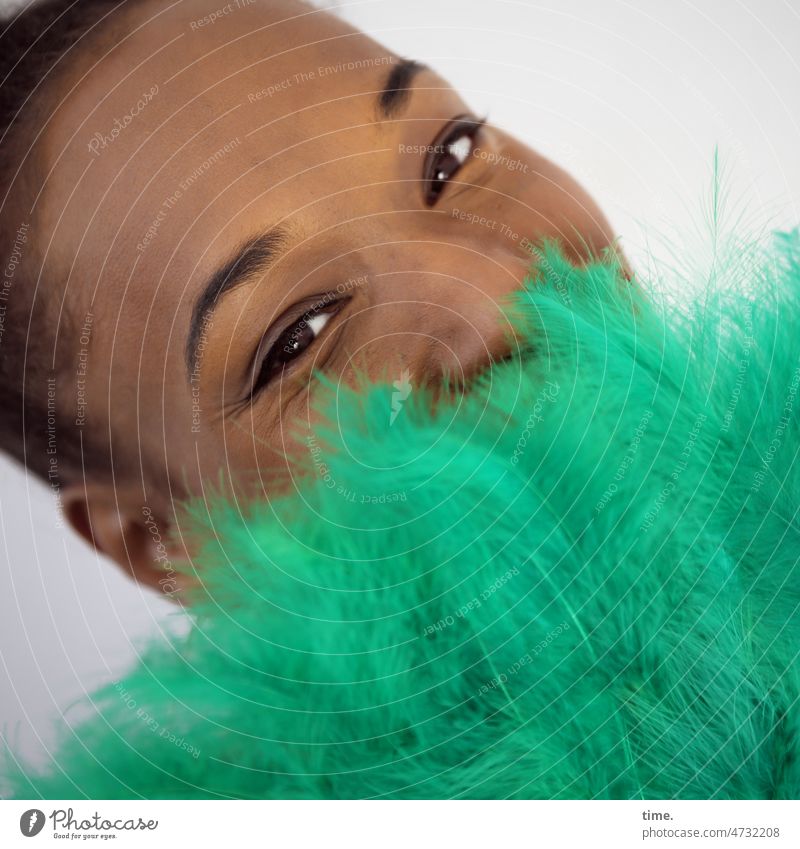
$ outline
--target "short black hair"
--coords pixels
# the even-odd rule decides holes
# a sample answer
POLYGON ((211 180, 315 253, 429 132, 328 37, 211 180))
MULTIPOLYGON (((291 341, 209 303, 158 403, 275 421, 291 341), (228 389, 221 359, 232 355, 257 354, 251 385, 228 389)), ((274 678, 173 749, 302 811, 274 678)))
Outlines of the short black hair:
POLYGON ((81 335, 81 325, 42 276, 43 266, 34 235, 38 227, 28 211, 37 187, 25 184, 21 165, 32 156, 30 143, 49 111, 57 80, 73 59, 139 0, 36 0, 0 13, 0 244, 0 443, 3 449, 55 488, 108 466, 98 428, 76 426, 75 402, 60 403, 61 387, 77 385, 75 353, 66 347, 81 335))

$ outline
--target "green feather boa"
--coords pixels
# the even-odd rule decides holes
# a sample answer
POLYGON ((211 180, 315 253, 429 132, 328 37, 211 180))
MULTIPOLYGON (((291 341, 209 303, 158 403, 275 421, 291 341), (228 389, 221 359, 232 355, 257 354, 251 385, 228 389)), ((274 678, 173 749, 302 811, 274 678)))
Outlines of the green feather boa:
POLYGON ((800 793, 800 518, 800 233, 778 234, 765 249, 739 245, 734 261, 719 262, 689 307, 659 303, 656 286, 628 284, 610 255, 577 269, 550 243, 537 250, 535 269, 509 310, 523 343, 517 356, 486 371, 465 395, 433 407, 428 390, 383 384, 326 394, 327 425, 307 435, 309 474, 286 496, 245 505, 225 497, 193 510, 205 590, 192 601, 190 634, 150 648, 130 675, 92 695, 95 717, 66 732, 49 771, 40 775, 7 757, 5 774, 19 798, 513 797, 520 798, 797 798, 800 793))

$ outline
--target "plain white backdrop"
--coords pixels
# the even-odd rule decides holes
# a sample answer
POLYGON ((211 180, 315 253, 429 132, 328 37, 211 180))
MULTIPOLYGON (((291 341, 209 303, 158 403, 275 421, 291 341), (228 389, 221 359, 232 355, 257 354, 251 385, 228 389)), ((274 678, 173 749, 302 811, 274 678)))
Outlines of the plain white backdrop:
MULTIPOLYGON (((429 63, 462 90, 471 106, 562 165, 589 188, 611 220, 633 265, 644 261, 651 238, 699 214, 710 185, 715 144, 725 167, 728 189, 756 226, 784 229, 800 225, 800 8, 798 0, 635 0, 551 0, 362 0, 334 4, 342 15, 397 52, 429 63)), ((144 641, 186 627, 175 606, 132 584, 119 570, 90 551, 60 521, 51 491, 5 460, 0 460, 0 730, 24 752, 41 760, 53 742, 56 720, 97 684, 115 677, 133 662, 144 641)))

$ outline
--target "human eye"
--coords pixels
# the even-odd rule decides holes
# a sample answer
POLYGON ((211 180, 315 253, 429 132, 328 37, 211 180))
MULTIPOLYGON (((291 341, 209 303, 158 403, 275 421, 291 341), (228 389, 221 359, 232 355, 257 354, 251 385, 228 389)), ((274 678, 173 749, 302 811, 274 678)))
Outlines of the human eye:
POLYGON ((440 133, 430 147, 423 166, 423 188, 426 206, 434 206, 440 197, 447 183, 460 169, 471 155, 475 145, 475 138, 487 119, 479 119, 469 116, 460 116, 449 123, 440 133))
POLYGON ((340 310, 347 299, 342 297, 335 301, 331 296, 326 296, 297 316, 296 306, 275 323, 263 337, 254 361, 252 386, 250 394, 251 400, 277 376, 309 350, 331 320, 340 310))

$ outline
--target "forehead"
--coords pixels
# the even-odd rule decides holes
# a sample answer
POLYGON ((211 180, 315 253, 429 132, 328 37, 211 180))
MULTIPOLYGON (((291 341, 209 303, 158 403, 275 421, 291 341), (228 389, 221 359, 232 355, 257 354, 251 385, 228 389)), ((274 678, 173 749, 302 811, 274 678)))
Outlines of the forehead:
POLYGON ((51 253, 89 288, 93 302, 110 270, 157 279, 166 269, 183 280, 206 273, 218 257, 203 259, 204 250, 228 228, 228 243, 245 235, 243 222, 268 185, 279 185, 269 199, 270 208, 279 207, 281 177, 320 156, 307 145, 324 130, 359 122, 357 115, 368 116, 376 93, 397 57, 338 18, 300 3, 263 0, 196 0, 167 6, 153 2, 140 3, 113 32, 84 51, 61 82, 57 100, 42 140, 45 179, 36 214, 52 238, 51 253))

